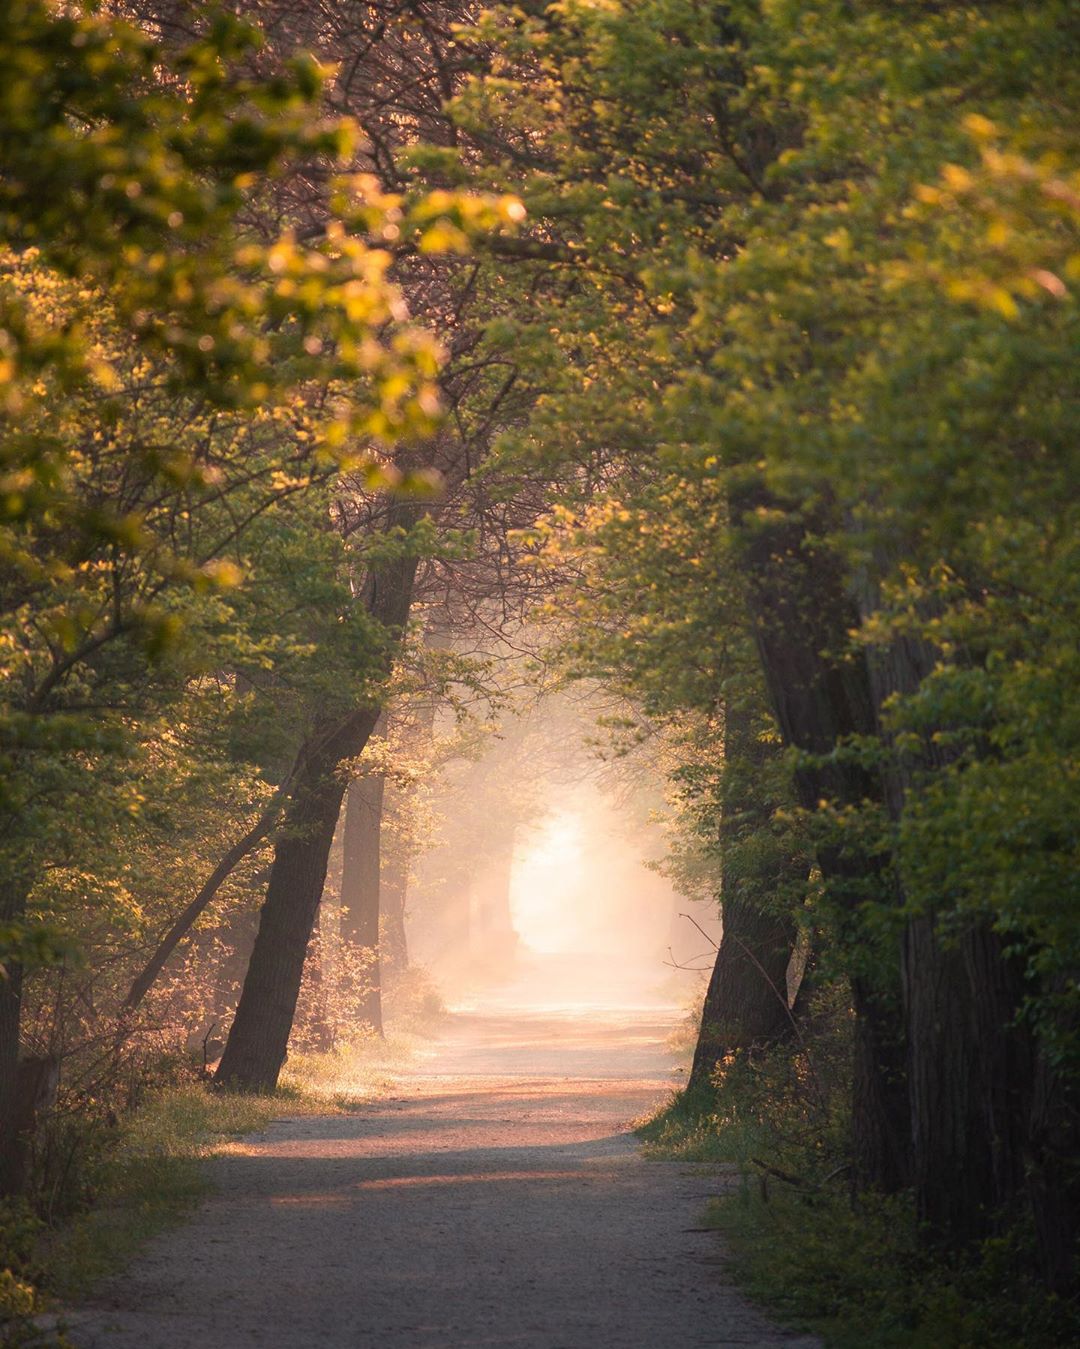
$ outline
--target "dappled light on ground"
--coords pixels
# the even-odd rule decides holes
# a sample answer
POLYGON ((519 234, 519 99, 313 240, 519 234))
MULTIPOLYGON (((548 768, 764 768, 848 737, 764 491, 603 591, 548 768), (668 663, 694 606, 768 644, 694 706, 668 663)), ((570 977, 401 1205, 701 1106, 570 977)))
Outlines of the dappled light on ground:
POLYGON ((710 1238, 698 1231, 697 1215, 705 1196, 735 1182, 731 1176, 643 1160, 628 1127, 635 1118, 665 1099, 674 1079, 672 1059, 663 1046, 671 1015, 596 1008, 584 1020, 565 1008, 550 1015, 530 1013, 453 1013, 424 1053, 397 1075, 391 1093, 353 1113, 283 1118, 215 1161, 219 1191, 188 1228, 157 1244, 75 1327, 79 1349, 164 1349, 189 1342, 240 1349, 289 1349, 316 1342, 325 1349, 444 1349, 468 1345, 664 1349, 710 1344, 812 1349, 815 1341, 782 1335, 713 1275, 710 1238))

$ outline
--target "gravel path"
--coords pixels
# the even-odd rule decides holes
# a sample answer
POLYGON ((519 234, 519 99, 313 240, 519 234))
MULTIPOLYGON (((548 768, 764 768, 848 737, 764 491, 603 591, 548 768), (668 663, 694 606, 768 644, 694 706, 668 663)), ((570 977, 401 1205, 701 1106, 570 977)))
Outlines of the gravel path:
POLYGON ((531 1349, 691 1349, 698 1346, 780 1346, 814 1349, 818 1341, 778 1331, 723 1281, 721 1253, 715 1235, 695 1230, 705 1198, 733 1182, 720 1171, 643 1159, 626 1127, 667 1092, 673 1079, 662 1041, 668 1026, 644 1011, 598 1018, 558 1012, 527 1016, 457 1015, 427 1061, 401 1079, 397 1095, 347 1116, 285 1118, 213 1161, 217 1190, 186 1225, 154 1240, 130 1270, 69 1321, 77 1349, 458 1349, 465 1346, 527 1346, 531 1349))

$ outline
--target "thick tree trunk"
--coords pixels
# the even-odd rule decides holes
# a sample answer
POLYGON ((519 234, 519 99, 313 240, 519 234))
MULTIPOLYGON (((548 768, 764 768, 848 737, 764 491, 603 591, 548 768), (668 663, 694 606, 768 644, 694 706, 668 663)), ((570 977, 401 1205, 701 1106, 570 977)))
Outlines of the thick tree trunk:
MULTIPOLYGON (((905 927, 902 951, 903 995, 907 1037, 914 1168, 913 1177, 918 1215, 931 1240, 942 1239, 953 1245, 978 1240, 1012 1219, 1025 1192, 1025 1158, 1035 1070, 1035 1051, 1030 1033, 1016 1022, 1025 994, 1022 959, 1005 953, 1004 944, 985 917, 974 916, 944 939, 933 908, 912 917, 905 927)), ((872 659, 869 667, 878 717, 889 697, 914 692, 933 668, 938 653, 925 643, 902 637, 872 659)), ((915 769, 910 756, 903 761, 894 756, 885 774, 886 800, 891 818, 900 820, 915 769)), ((928 740, 919 758, 918 771, 943 771, 950 755, 928 740)), ((887 730, 878 724, 883 740, 888 744, 887 730)))
POLYGON ((688 1088, 692 1092, 709 1083, 717 1064, 728 1055, 776 1042, 791 1030, 792 1024, 786 998, 786 973, 796 936, 794 923, 786 916, 765 913, 756 907, 729 900, 723 904, 723 932, 705 998, 688 1088))
POLYGON ((259 928, 234 1021, 216 1077, 221 1083, 253 1091, 273 1091, 285 1059, 306 955, 324 885, 329 854, 344 794, 344 782, 335 771, 340 761, 360 754, 378 719, 379 709, 369 708, 355 714, 344 723, 322 729, 323 745, 310 741, 304 747, 282 833, 276 845, 266 897, 261 910, 259 928))
MULTIPOLYGON (((844 655, 859 617, 848 596, 841 560, 814 540, 826 531, 824 519, 805 520, 794 505, 777 501, 756 481, 733 492, 732 513, 742 529, 741 556, 755 635, 768 690, 784 742, 808 754, 795 773, 797 794, 805 808, 815 812, 824 799, 842 807, 882 801, 883 783, 859 764, 834 754, 839 744, 852 735, 876 735, 877 725, 868 669, 864 658, 844 655)), ((883 953, 874 981, 864 976, 852 979, 852 999, 856 1019, 853 1085, 853 1161, 857 1183, 890 1192, 905 1187, 910 1179, 910 1130, 905 1075, 905 1052, 899 996, 899 954, 883 953)), ((864 901, 898 902, 889 862, 853 840, 818 850, 818 864, 835 900, 853 909, 864 901)))
POLYGON ((16 1193, 22 1182, 22 1168, 20 1163, 18 1067, 21 1022, 22 966, 11 961, 5 979, 0 980, 0 1196, 16 1193))
POLYGON ((720 899, 723 930, 705 998, 688 1088, 694 1092, 709 1082, 718 1063, 727 1056, 772 1043, 793 1031, 793 1023, 788 1007, 786 975, 797 938, 795 919, 785 908, 785 893, 805 879, 807 861, 760 848, 761 833, 768 828, 777 805, 766 786, 768 766, 778 754, 761 733, 761 714, 745 699, 729 701, 724 718, 724 761, 719 828, 722 873, 720 899), (742 839, 753 839, 757 846, 751 871, 736 866, 733 855, 742 839))
POLYGON ((381 836, 385 790, 385 777, 380 774, 359 778, 352 783, 348 792, 343 841, 343 862, 341 892, 342 915, 341 930, 343 938, 357 950, 370 954, 370 964, 367 969, 367 986, 361 1006, 361 1020, 379 1035, 383 1034, 382 1009, 380 930, 381 896, 381 836))
POLYGON ((953 1244, 976 1240, 991 1233, 1001 1218, 1015 1216, 1016 1201, 1025 1194, 1024 1155, 1031 1094, 1033 1061, 1028 1035, 1014 1023, 1023 990, 1020 971, 1004 956, 999 939, 980 923, 944 947, 932 915, 920 915, 907 924, 904 940, 904 986, 909 1048, 909 1072, 914 1150, 914 1183, 918 1214, 931 1237, 953 1244))
POLYGON ((1029 1156, 1027 1183, 1044 1278, 1049 1288, 1063 1296, 1075 1296, 1077 1276, 1077 1251, 1080 1246, 1080 1176, 1076 1162, 1080 1154, 1080 1090, 1074 1076, 1053 1066, 1044 1052, 1036 1060, 1028 1138, 1029 1156))
MULTIPOLYGON (((370 705, 340 718, 321 720, 301 750, 293 773, 290 799, 275 854, 254 948, 235 1018, 217 1074, 221 1083, 248 1091, 273 1091, 285 1059, 306 953, 325 880, 330 852, 345 790, 340 764, 360 754, 377 724, 381 709, 370 705)), ((379 661, 387 677, 410 609, 417 559, 407 555, 385 564, 369 576, 363 599, 371 616, 381 624, 386 634, 379 661)), ((389 510, 386 528, 409 528, 420 516, 419 506, 399 501, 389 510)))

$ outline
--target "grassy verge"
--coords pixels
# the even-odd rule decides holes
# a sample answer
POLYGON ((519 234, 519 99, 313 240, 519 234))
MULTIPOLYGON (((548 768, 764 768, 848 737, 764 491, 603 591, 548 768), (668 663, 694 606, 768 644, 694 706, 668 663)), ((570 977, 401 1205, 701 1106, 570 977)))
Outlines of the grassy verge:
POLYGON ((313 1110, 319 1113, 337 1110, 348 1111, 365 1102, 385 1094, 392 1088, 397 1072, 414 1059, 423 1039, 413 1032, 387 1030, 385 1038, 371 1037, 325 1053, 289 1053, 276 1099, 291 1106, 295 1102, 298 1114, 313 1110))
POLYGON ((57 1299, 74 1300, 84 1296, 96 1283, 121 1268, 147 1239, 177 1219, 205 1194, 208 1184, 202 1161, 223 1141, 258 1129, 283 1110, 278 1098, 240 1096, 214 1092, 198 1082, 157 1090, 112 1130, 87 1129, 88 1137, 79 1139, 80 1167, 78 1186, 84 1197, 78 1211, 56 1226, 46 1226, 26 1203, 7 1204, 0 1213, 0 1346, 67 1346, 62 1331, 42 1328, 41 1317, 57 1299))
POLYGON ((738 1164, 742 1179, 735 1192, 711 1203, 703 1218, 723 1235, 734 1279, 783 1324, 820 1335, 828 1349, 1060 1349, 1080 1343, 1080 1309, 1044 1293, 1031 1273, 1035 1262, 1027 1235, 1020 1231, 989 1242, 964 1258, 939 1257, 920 1244, 910 1197, 852 1199, 842 1166, 835 1165, 835 1120, 816 1131, 808 1128, 804 1099, 776 1090, 777 1076, 766 1074, 733 1074, 714 1091, 691 1098, 682 1092, 637 1130, 651 1154, 682 1160, 738 1164))
POLYGON ((0 1349, 67 1347, 62 1331, 42 1328, 42 1315, 56 1302, 78 1302, 103 1279, 123 1268, 148 1239, 178 1220, 206 1194, 210 1184, 204 1162, 208 1156, 283 1115, 345 1113, 385 1093, 393 1085, 394 1075, 416 1052, 417 1037, 400 1033, 328 1054, 291 1056, 279 1090, 273 1096, 254 1096, 218 1091, 197 1080, 155 1090, 117 1124, 106 1127, 75 1114, 56 1124, 78 1165, 67 1179, 63 1216, 46 1225, 27 1202, 0 1207, 0 1349))
POLYGON ((93 1206, 44 1239, 38 1248, 44 1284, 50 1292, 64 1299, 78 1299, 103 1278, 121 1268, 147 1239, 174 1221, 207 1193, 208 1183, 203 1162, 219 1143, 259 1129, 282 1112, 282 1102, 274 1097, 251 1097, 213 1091, 200 1084, 190 1084, 157 1092, 119 1126, 115 1140, 103 1152, 93 1168, 93 1206))

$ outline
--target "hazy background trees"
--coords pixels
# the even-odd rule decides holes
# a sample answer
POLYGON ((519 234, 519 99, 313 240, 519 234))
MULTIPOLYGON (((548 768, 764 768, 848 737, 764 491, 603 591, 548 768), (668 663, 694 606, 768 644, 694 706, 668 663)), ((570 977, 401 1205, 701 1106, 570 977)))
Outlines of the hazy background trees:
POLYGON ((1045 1288, 1075 1290, 1078 1112, 1076 303, 1080 265, 1075 6, 815 3, 470 5, 263 2, 247 11, 262 32, 191 5, 136 3, 85 16, 21 0, 0 21, 3 712, 0 1100, 10 1189, 22 1184, 17 1056, 61 1066, 68 1090, 136 1070, 212 1026, 227 1039, 220 1079, 248 1089, 274 1087, 292 1034, 324 1049, 383 1019, 375 995, 403 979, 414 937, 475 981, 496 981, 517 959, 510 895, 524 844, 595 769, 592 738, 635 789, 614 798, 636 829, 667 797, 668 874, 684 893, 718 901, 723 921, 684 1107, 708 1112, 746 1080, 767 1063, 804 1128, 810 1185, 915 1196, 906 1217, 925 1245, 952 1252, 1023 1235, 1045 1288), (569 687, 587 688, 595 710, 568 713, 569 687))

